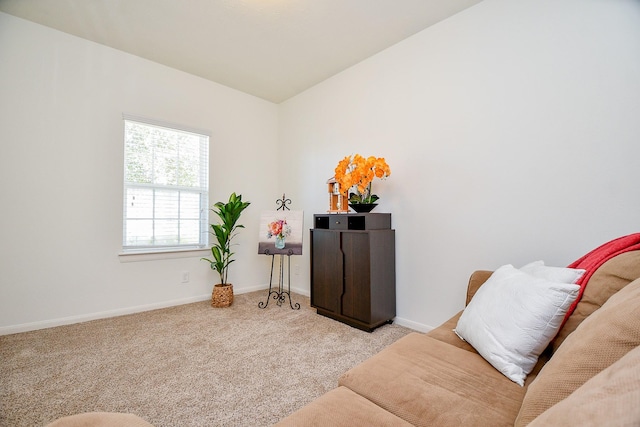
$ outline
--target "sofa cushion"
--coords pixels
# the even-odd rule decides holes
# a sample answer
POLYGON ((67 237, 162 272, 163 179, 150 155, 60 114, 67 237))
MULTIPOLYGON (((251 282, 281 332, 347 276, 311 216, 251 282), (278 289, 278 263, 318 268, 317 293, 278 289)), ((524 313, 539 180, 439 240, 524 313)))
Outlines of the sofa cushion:
POLYGON ((416 426, 451 425, 473 425, 512 426, 525 391, 496 370, 478 354, 458 348, 420 333, 411 333, 344 374, 339 380, 339 385, 347 387, 386 410, 416 426))
POLYGON ((567 267, 574 268, 581 268, 587 270, 577 283, 581 286, 578 300, 570 307, 566 317, 573 313, 582 294, 592 275, 607 261, 625 252, 640 250, 640 233, 635 233, 614 239, 599 246, 572 263, 567 267))
POLYGON ((631 282, 640 277, 640 251, 631 251, 619 255, 607 261, 595 271, 589 280, 581 298, 574 311, 561 329, 552 343, 553 351, 557 350, 568 335, 576 329, 578 325, 592 313, 599 308, 614 294, 631 282))
MULTIPOLYGON (((478 353, 470 344, 460 338, 454 331, 454 330, 463 311, 461 311, 438 327, 426 333, 427 336, 468 351, 475 353, 478 353)), ((550 351, 545 351, 538 357, 538 362, 532 371, 527 376, 525 382, 526 387, 537 375, 541 369, 548 360, 550 355, 550 351)))
POLYGON ((640 425, 640 347, 636 347, 616 362, 592 378, 565 399, 548 409, 530 423, 528 427, 571 426, 636 426, 640 425))
POLYGON ((588 380, 618 360, 632 349, 640 344, 640 280, 639 278, 609 298, 605 304, 582 322, 578 328, 568 337, 543 368, 535 380, 529 385, 515 425, 520 426, 526 425, 546 410, 567 397, 588 380))
POLYGON ((456 333, 470 344, 493 366, 513 381, 522 386, 527 375, 535 366, 539 356, 556 334, 560 327, 566 312, 577 296, 580 289, 579 285, 550 281, 541 277, 536 277, 517 269, 511 265, 504 265, 496 270, 481 288, 477 292, 462 314, 456 327, 456 333))
POLYGON ((463 312, 461 311, 438 327, 426 333, 427 336, 444 342, 462 349, 476 353, 478 352, 468 343, 460 338, 454 331, 459 319, 463 312))
POLYGON ((274 427, 297 427, 301 426, 314 427, 341 426, 394 427, 412 427, 409 423, 384 410, 345 387, 338 387, 320 397, 277 423, 274 427))

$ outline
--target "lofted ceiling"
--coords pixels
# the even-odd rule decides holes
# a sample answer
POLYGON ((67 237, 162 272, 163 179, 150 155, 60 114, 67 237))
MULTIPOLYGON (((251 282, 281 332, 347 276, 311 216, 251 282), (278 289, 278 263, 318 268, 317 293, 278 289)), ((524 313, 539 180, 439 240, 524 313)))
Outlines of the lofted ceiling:
POLYGON ((137 0, 0 0, 0 11, 163 64, 219 83, 276 103, 281 102, 406 38, 477 3, 482 0, 137 0))

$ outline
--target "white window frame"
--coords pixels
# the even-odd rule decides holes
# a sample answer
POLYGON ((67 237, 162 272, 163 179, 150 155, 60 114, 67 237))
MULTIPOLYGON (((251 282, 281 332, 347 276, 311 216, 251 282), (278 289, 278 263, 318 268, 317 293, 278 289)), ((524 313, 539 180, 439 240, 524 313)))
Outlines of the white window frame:
MULTIPOLYGON (((210 132, 171 123, 131 115, 123 113, 123 147, 124 151, 123 192, 123 218, 122 251, 120 255, 150 254, 191 251, 208 249, 209 243, 209 205, 209 158, 210 132), (200 147, 198 185, 194 186, 182 186, 175 184, 163 184, 155 182, 132 182, 127 180, 127 155, 126 144, 127 132, 126 127, 128 122, 133 122, 145 126, 194 135, 200 139, 200 147), (184 193, 199 194, 198 242, 178 243, 169 244, 155 242, 157 221, 169 219, 180 223, 180 198, 184 193), (148 190, 152 189, 153 214, 148 218, 143 218, 152 223, 151 244, 130 244, 127 240, 127 224, 134 219, 128 217, 129 190, 148 190), (163 191, 177 193, 178 197, 176 209, 178 217, 172 218, 155 218, 155 212, 156 194, 163 191)), ((157 179, 155 173, 153 173, 153 180, 157 179)), ((155 158, 155 150, 152 158, 155 158)), ((179 156, 179 149, 176 155, 179 156)))

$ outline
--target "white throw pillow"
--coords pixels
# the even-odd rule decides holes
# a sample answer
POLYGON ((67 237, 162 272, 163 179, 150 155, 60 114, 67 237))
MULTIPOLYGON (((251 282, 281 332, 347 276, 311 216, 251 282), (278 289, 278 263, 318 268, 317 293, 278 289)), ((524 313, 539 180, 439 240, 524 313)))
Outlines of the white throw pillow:
POLYGON ((558 332, 566 312, 578 295, 580 287, 577 285, 550 281, 540 277, 536 277, 517 269, 511 265, 506 265, 497 269, 485 283, 480 287, 459 319, 455 331, 458 336, 473 346, 480 355, 511 380, 522 386, 526 377, 534 367, 541 353, 558 332))
POLYGON ((520 268, 520 270, 533 276, 543 278, 550 281, 564 283, 568 283, 572 284, 577 282, 584 274, 587 270, 581 269, 565 268, 561 267, 545 266, 543 261, 535 261, 520 268))

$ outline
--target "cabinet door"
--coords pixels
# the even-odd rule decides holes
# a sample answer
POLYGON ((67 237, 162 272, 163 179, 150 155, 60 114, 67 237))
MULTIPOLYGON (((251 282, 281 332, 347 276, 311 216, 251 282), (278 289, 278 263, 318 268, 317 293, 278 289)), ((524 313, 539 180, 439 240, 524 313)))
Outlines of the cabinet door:
POLYGON ((310 240, 311 248, 311 305, 338 314, 340 313, 340 297, 342 293, 343 273, 343 256, 340 244, 340 232, 320 230, 311 230, 311 236, 310 240))
POLYGON ((342 315, 367 323, 371 322, 371 293, 370 238, 368 232, 342 232, 342 250, 344 254, 344 292, 342 296, 342 315))

